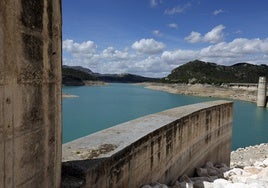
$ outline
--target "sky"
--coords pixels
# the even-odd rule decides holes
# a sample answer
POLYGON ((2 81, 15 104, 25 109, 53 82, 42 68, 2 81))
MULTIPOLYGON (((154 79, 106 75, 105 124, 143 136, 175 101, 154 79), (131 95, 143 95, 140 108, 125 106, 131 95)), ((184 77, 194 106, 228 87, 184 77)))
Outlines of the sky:
POLYGON ((63 64, 73 66, 82 66, 88 68, 94 72, 103 73, 128 73, 151 77, 164 77, 171 73, 173 69, 190 61, 198 59, 207 62, 211 62, 228 66, 237 63, 245 62, 255 64, 264 64, 268 65, 268 0, 262 0, 151 0, 62 0, 63 32, 63 41, 62 45, 63 53, 63 64))

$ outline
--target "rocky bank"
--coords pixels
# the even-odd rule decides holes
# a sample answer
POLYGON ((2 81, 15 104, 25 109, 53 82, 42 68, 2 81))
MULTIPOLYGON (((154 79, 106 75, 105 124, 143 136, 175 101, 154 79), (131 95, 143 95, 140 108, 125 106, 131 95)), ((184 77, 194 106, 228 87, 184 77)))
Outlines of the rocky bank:
POLYGON ((240 148, 235 151, 231 152, 231 160, 230 167, 228 167, 224 164, 212 164, 211 162, 207 162, 203 167, 197 169, 194 177, 183 176, 178 179, 173 185, 166 185, 156 182, 149 185, 145 185, 141 188, 268 188, 268 144, 260 144, 260 145, 245 147, 247 148, 240 148))
POLYGON ((140 84, 147 88, 150 89, 169 92, 169 93, 180 94, 198 96, 210 97, 223 98, 227 98, 236 100, 240 100, 252 102, 256 102, 257 91, 257 87, 228 87, 227 85, 219 86, 212 85, 206 84, 176 84, 156 83, 144 83, 140 84))

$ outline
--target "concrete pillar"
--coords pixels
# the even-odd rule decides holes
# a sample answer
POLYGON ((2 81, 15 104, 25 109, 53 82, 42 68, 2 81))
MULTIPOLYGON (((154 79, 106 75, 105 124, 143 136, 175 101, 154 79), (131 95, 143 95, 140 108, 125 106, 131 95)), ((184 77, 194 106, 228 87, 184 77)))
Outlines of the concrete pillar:
POLYGON ((0 0, 0 188, 19 187, 23 187, 27 188, 34 187, 60 187, 61 163, 61 57, 61 0, 0 0))
POLYGON ((257 106, 264 107, 266 106, 266 92, 267 86, 266 77, 259 77, 258 89, 257 100, 257 106))

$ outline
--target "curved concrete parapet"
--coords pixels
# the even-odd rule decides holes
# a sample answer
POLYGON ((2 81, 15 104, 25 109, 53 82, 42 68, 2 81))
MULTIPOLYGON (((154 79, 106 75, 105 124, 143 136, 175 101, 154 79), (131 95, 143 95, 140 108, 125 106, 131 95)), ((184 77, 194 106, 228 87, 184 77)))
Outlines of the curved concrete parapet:
POLYGON ((230 160, 232 124, 233 116, 233 103, 228 101, 213 101, 180 107, 136 119, 96 133, 71 142, 63 145, 63 179, 62 186, 101 187, 137 187, 157 181, 163 183, 169 184, 183 174, 192 174, 195 167, 199 167, 207 161, 211 161, 215 163, 224 163, 229 164, 230 160))

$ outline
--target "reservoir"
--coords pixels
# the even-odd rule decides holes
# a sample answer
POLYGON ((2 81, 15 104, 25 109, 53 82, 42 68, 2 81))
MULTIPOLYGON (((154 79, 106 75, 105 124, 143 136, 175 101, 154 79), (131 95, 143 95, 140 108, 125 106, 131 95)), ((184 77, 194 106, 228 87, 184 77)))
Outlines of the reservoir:
MULTIPOLYGON (((215 98, 190 96, 175 94, 147 89, 142 86, 127 84, 119 84, 115 83, 109 85, 99 86, 63 87, 63 93, 80 96, 73 98, 63 98, 63 143, 65 143, 87 135, 110 127, 139 117, 176 107, 191 104, 214 100, 218 100, 215 98)), ((257 107, 255 103, 252 103, 240 101, 234 101, 234 116, 232 142, 232 149, 268 142, 268 109, 257 107)))

